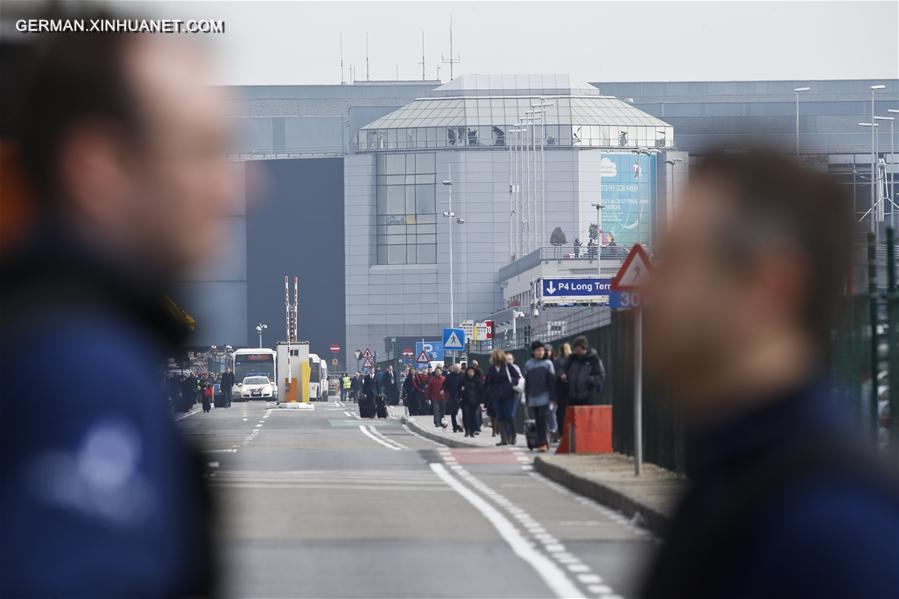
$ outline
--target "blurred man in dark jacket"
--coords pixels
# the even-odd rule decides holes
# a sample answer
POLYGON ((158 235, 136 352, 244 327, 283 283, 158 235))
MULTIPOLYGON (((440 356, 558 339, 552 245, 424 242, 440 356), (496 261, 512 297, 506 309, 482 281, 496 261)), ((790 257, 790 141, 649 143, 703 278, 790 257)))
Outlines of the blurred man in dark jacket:
POLYGON ((596 351, 589 347, 586 337, 578 336, 572 344, 573 352, 567 362, 566 371, 559 376, 560 381, 568 385, 568 405, 588 405, 597 403, 605 378, 605 368, 596 351))
POLYGON ((762 151, 710 154, 693 173, 672 227, 662 244, 664 254, 649 290, 647 359, 662 389, 674 396, 687 421, 691 439, 690 490, 680 504, 643 589, 643 596, 672 598, 741 597, 899 597, 899 493, 895 484, 857 444, 864 430, 837 410, 822 374, 827 362, 832 318, 849 269, 851 205, 838 185, 786 158, 762 151))
POLYGON ((201 596, 211 594, 210 558, 199 470, 178 434, 157 376, 158 367, 179 348, 189 328, 175 317, 163 295, 175 279, 207 257, 228 229, 224 216, 233 209, 231 176, 223 157, 227 147, 225 99, 206 80, 206 66, 197 51, 173 36, 106 33, 46 34, 25 89, 17 141, 39 216, 27 246, 2 260, 1 412, 7 429, 0 447, 0 597, 201 596))

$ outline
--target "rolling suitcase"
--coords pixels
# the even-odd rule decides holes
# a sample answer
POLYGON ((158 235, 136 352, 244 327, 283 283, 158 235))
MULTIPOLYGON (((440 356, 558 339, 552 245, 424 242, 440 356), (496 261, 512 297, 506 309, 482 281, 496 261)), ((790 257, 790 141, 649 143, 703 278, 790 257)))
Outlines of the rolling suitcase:
POLYGON ((376 403, 376 413, 377 417, 382 419, 388 417, 388 412, 386 402, 384 396, 378 396, 376 403))
POLYGON ((538 444, 538 438, 536 422, 534 419, 526 419, 524 422, 524 430, 527 446, 529 450, 533 450, 537 448, 538 444))

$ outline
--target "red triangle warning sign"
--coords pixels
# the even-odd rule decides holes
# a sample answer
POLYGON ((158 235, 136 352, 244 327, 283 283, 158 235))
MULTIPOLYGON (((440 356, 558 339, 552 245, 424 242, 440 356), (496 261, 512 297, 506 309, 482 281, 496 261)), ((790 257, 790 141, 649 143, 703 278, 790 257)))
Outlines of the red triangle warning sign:
POLYGON ((652 269, 651 261, 648 255, 644 249, 640 244, 635 244, 611 283, 611 289, 615 291, 632 291, 638 289, 645 284, 652 269))
POLYGON ((417 359, 417 363, 421 364, 425 364, 430 363, 430 358, 428 354, 425 350, 422 350, 417 359))

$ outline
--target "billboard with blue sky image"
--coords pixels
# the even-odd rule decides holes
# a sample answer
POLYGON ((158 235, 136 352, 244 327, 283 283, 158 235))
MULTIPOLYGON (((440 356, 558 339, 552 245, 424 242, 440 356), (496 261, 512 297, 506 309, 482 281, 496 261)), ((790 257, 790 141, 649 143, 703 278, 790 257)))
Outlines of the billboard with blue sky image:
POLYGON ((654 212, 656 185, 656 156, 631 153, 610 153, 603 155, 601 163, 601 202, 604 207, 602 211, 602 227, 604 231, 604 241, 607 245, 612 238, 618 246, 629 247, 636 243, 646 243, 650 241, 652 223, 651 219, 654 212))

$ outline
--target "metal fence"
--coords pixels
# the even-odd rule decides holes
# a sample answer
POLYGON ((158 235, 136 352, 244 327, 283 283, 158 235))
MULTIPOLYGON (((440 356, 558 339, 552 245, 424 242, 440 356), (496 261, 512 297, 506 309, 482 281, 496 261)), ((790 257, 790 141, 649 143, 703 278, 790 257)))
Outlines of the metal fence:
MULTIPOLYGON (((872 269, 873 284, 868 293, 845 296, 841 299, 840 317, 831 337, 830 374, 834 389, 834 397, 845 414, 857 422, 859 434, 876 436, 882 445, 899 454, 899 288, 897 284, 897 247, 894 233, 890 231, 885 245, 887 281, 877 282, 877 269, 872 269)), ((539 337, 550 340, 556 347, 583 334, 603 359, 608 375, 598 403, 613 405, 613 447, 616 452, 632 455, 634 446, 633 408, 634 362, 633 315, 628 311, 610 311, 606 308, 584 308, 597 314, 608 313, 608 319, 592 327, 583 314, 572 318, 563 335, 539 337), (585 324, 579 331, 576 323, 585 324)), ((682 473, 685 468, 685 446, 683 422, 666 400, 668 393, 656 383, 645 379, 643 389, 643 454, 645 461, 682 473)), ((523 364, 527 357, 525 337, 519 336, 516 348, 503 348, 515 356, 516 363, 523 364)), ((472 353, 470 357, 479 361, 484 369, 490 361, 487 353, 472 353)), ((871 253, 878 261, 884 252, 871 253)))

